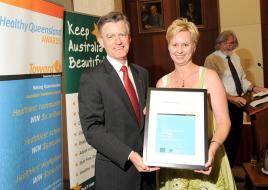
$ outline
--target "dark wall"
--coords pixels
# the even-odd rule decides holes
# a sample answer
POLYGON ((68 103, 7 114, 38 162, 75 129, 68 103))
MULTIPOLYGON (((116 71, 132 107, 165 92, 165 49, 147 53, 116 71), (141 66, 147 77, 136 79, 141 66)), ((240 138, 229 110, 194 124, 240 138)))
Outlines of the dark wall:
MULTIPOLYGON (((164 31, 156 32, 139 33, 138 16, 138 0, 124 0, 124 6, 125 12, 129 19, 131 23, 131 30, 132 42, 130 51, 129 55, 129 59, 135 63, 140 65, 148 69, 150 74, 150 86, 155 86, 157 80, 165 74, 173 70, 173 64, 168 52, 166 39, 165 38, 166 30, 173 20, 175 20, 178 16, 179 5, 177 4, 178 0, 163 0, 162 2, 163 6, 164 26, 165 24, 164 31)), ((214 42, 219 32, 219 25, 218 0, 200 0, 202 5, 203 15, 203 25, 199 28, 200 34, 200 38, 196 53, 193 58, 194 62, 199 65, 203 65, 207 55, 214 51, 214 42)), ((149 2, 160 2, 158 1, 146 1, 149 2)))

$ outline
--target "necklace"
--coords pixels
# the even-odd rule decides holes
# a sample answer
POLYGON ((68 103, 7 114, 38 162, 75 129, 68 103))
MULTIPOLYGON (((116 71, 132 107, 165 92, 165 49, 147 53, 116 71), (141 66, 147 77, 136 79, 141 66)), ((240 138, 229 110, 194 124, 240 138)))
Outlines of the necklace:
POLYGON ((185 80, 183 76, 183 75, 180 74, 178 75, 180 80, 177 82, 180 84, 182 84, 178 86, 181 87, 185 87, 185 80), (181 81, 183 82, 180 82, 181 81))
POLYGON ((186 67, 186 66, 180 69, 175 69, 173 74, 175 85, 178 87, 184 88, 186 86, 191 86, 193 82, 192 81, 194 76, 198 75, 198 67, 191 63, 191 64, 186 67))
POLYGON ((178 80, 179 79, 174 79, 174 83, 175 81, 174 86, 176 88, 181 88, 185 87, 185 80, 181 78, 178 80))
POLYGON ((182 87, 184 87, 184 79, 182 79, 182 87))
MULTIPOLYGON (((183 73, 177 73, 179 74, 174 74, 178 76, 175 78, 178 78, 174 80, 178 82, 175 82, 178 84, 176 86, 184 88, 182 87, 185 87, 185 79, 188 79, 186 78, 185 78, 183 73)), ((189 76, 192 74, 188 75, 189 76)))

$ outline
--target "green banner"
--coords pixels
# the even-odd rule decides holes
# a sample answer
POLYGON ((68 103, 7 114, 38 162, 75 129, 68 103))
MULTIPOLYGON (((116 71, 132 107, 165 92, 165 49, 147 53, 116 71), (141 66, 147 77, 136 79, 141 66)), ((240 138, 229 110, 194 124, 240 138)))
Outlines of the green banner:
POLYGON ((78 92, 80 76, 82 72, 86 69, 95 67, 104 59, 106 54, 104 49, 98 44, 97 39, 98 32, 97 28, 97 24, 99 17, 76 13, 70 12, 65 12, 64 17, 64 75, 65 96, 66 104, 66 117, 68 145, 69 172, 70 180, 70 189, 76 189, 93 190, 95 183, 95 162, 96 150, 86 142, 86 140, 82 132, 78 114, 78 92))
POLYGON ((79 83, 80 76, 82 71, 88 68, 94 67, 100 63, 104 59, 106 54, 104 49, 98 44, 96 37, 98 33, 97 26, 97 22, 99 17, 81 14, 70 12, 65 11, 64 18, 65 18, 64 27, 64 75, 65 87, 66 93, 75 93, 78 91, 79 83))

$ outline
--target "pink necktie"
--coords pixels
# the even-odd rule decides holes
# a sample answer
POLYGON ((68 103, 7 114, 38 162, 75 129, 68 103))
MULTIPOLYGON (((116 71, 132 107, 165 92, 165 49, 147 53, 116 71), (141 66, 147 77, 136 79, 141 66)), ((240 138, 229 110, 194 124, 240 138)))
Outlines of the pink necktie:
POLYGON ((122 66, 121 71, 123 72, 123 76, 124 86, 127 93, 129 97, 132 104, 132 106, 135 112, 138 123, 140 123, 140 114, 139 103, 137 98, 136 93, 131 81, 128 76, 128 71, 126 66, 122 66))

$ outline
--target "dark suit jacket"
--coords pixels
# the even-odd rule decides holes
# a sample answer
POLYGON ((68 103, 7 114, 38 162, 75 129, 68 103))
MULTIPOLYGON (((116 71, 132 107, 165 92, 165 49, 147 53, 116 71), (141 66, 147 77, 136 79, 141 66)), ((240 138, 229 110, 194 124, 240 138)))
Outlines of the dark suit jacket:
POLYGON ((141 175, 128 160, 129 153, 133 150, 142 154, 143 138, 143 131, 144 118, 142 110, 145 106, 146 100, 146 95, 148 84, 148 72, 143 68, 137 65, 129 64, 133 75, 139 98, 141 118, 141 123, 138 125, 130 100, 118 75, 112 65, 106 59, 93 69, 89 69, 82 73, 80 81, 79 93, 78 97, 79 103, 79 112, 82 128, 87 142, 94 147, 97 151, 95 166, 96 188, 98 190, 116 189, 129 190, 140 189, 141 175))

